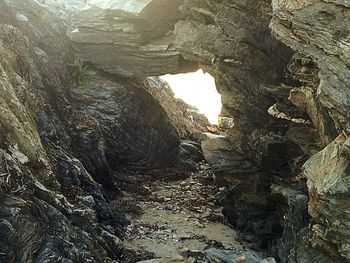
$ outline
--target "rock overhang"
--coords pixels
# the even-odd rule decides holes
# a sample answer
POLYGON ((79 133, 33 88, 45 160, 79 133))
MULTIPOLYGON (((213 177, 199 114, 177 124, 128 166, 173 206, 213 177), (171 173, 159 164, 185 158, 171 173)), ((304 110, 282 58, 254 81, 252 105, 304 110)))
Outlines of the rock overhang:
POLYGON ((102 9, 117 10, 121 10, 125 12, 134 14, 136 15, 141 13, 147 6, 149 4, 153 1, 151 0, 101 0, 88 0, 86 5, 95 6, 102 9))

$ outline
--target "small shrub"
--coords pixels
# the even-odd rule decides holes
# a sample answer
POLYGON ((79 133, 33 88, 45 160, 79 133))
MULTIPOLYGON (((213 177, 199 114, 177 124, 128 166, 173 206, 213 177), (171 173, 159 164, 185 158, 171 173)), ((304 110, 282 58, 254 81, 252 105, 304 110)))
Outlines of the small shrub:
POLYGON ((72 67, 73 81, 73 85, 74 87, 82 85, 85 87, 87 87, 91 82, 91 77, 94 73, 92 71, 88 70, 88 64, 87 66, 83 59, 79 58, 76 59, 75 59, 73 64, 70 64, 68 65, 72 67))

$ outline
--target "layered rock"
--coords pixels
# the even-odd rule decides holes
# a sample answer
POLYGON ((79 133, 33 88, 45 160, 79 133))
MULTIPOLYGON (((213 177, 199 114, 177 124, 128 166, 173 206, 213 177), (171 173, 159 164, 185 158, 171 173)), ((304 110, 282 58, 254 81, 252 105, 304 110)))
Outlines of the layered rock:
POLYGON ((116 169, 150 169, 170 166, 176 162, 180 142, 176 129, 156 100, 142 88, 139 81, 116 78, 97 71, 88 87, 72 87, 73 79, 68 65, 72 62, 71 46, 65 35, 67 30, 62 20, 33 1, 0 1, 0 67, 1 71, 0 84, 1 93, 0 142, 0 166, 1 248, 0 261, 9 262, 56 262, 60 260, 77 261, 84 259, 93 262, 116 262, 122 253, 122 247, 120 243, 127 220, 117 211, 110 208, 109 200, 120 193, 112 178, 116 169))
POLYGON ((64 125, 59 119, 60 111, 56 108, 62 96, 53 97, 51 92, 64 95, 65 81, 69 75, 62 60, 68 47, 57 32, 60 28, 59 21, 54 30, 51 26, 56 22, 49 13, 30 2, 6 2, 0 1, 1 21, 25 29, 27 39, 19 29, 12 26, 1 24, 0 29, 1 63, 1 111, 0 192, 1 252, 0 261, 5 262, 56 262, 60 260, 80 260, 84 258, 93 262, 113 262, 121 253, 120 239, 122 230, 127 220, 116 211, 111 210, 101 188, 86 170, 80 161, 72 157, 72 151, 69 147, 70 138, 64 125), (44 44, 39 44, 44 36, 48 36, 44 44), (40 21, 35 14, 40 11, 42 16, 40 21), (22 11, 28 12, 31 16, 23 15, 22 11), (84 202, 85 198, 91 202, 84 202), (113 226, 109 230, 107 226, 113 226))
MULTIPOLYGON (((89 87, 77 87, 72 90, 73 104, 76 108, 95 120, 98 128, 105 139, 105 146, 107 161, 114 169, 122 168, 132 170, 158 169, 168 167, 174 164, 177 154, 179 143, 180 143, 177 131, 165 112, 149 93, 143 90, 138 83, 130 81, 120 82, 109 81, 102 77, 94 77, 89 87)), ((78 150, 84 153, 85 149, 81 143, 78 150)), ((84 127, 78 127, 83 134, 84 127)), ((91 161, 95 159, 95 156, 90 156, 91 161)))
MULTIPOLYGON (((332 1, 328 2, 320 1, 305 1, 302 3, 288 3, 284 1, 273 1, 274 12, 275 16, 271 22, 271 27, 274 35, 280 40, 297 51, 312 59, 319 69, 318 75, 320 83, 314 93, 317 94, 317 101, 320 105, 317 110, 321 112, 325 111, 322 117, 317 119, 311 115, 313 121, 325 143, 332 141, 342 129, 349 129, 347 119, 349 119, 349 103, 347 98, 349 97, 349 85, 350 81, 348 77, 349 73, 349 25, 348 6, 344 5, 338 5, 332 1)), ((308 99, 308 104, 312 103, 312 99, 308 99)))
POLYGON ((345 170, 348 162, 348 156, 346 142, 347 138, 346 134, 338 136, 343 131, 349 131, 349 66, 349 4, 344 1, 317 1, 289 2, 275 0, 273 4, 274 17, 271 22, 270 26, 274 35, 278 39, 303 55, 298 55, 298 67, 295 63, 290 66, 294 76, 299 82, 298 86, 291 87, 289 98, 290 102, 307 113, 314 128, 318 135, 313 135, 316 142, 323 146, 329 145, 319 153, 311 152, 314 156, 308 160, 304 166, 304 174, 308 180, 307 184, 310 198, 309 207, 311 226, 308 230, 303 231, 304 239, 300 239, 305 246, 314 247, 323 253, 310 249, 308 253, 299 245, 291 258, 296 262, 313 261, 317 258, 323 262, 327 262, 326 254, 336 262, 349 261, 347 245, 347 235, 349 231, 346 227, 348 219, 342 212, 347 193, 347 183, 342 179, 347 177, 345 170), (345 223, 338 225, 340 221, 345 223))
MULTIPOLYGON (((216 83, 223 99, 223 115, 232 117, 236 128, 226 144, 234 153, 233 157, 223 156, 236 164, 217 169, 219 179, 231 185, 232 192, 236 193, 230 201, 237 212, 231 215, 231 221, 242 229, 248 229, 250 233, 259 232, 258 240, 253 237, 248 238, 266 247, 273 238, 273 225, 277 224, 277 219, 267 219, 267 214, 275 208, 269 199, 270 191, 270 173, 278 176, 291 176, 291 168, 287 168, 287 173, 283 170, 293 158, 297 158, 303 155, 289 139, 282 136, 268 135, 271 131, 275 133, 285 133, 288 128, 285 122, 281 123, 268 114, 268 109, 275 101, 276 97, 262 88, 267 85, 278 85, 284 78, 283 73, 291 54, 290 50, 274 39, 269 32, 268 25, 271 18, 271 7, 269 1, 260 1, 258 5, 253 1, 216 2, 212 1, 176 1, 168 5, 162 5, 160 1, 144 1, 131 10, 131 6, 124 6, 122 2, 115 2, 115 6, 87 6, 85 10, 71 12, 69 34, 77 54, 98 68, 111 73, 126 77, 141 77, 189 71, 199 66, 212 74, 216 79, 216 83), (254 165, 253 171, 248 172, 242 163, 242 159, 254 165), (159 16, 155 19, 155 13, 161 14, 166 9, 166 16, 159 16), (279 152, 271 158, 267 157, 275 151, 279 152), (274 169, 273 165, 274 161, 278 162, 278 168, 274 169), (225 176, 220 176, 220 169, 225 171, 225 176), (289 156, 288 151, 297 151, 289 156), (258 217, 259 224, 254 224, 258 217), (254 182, 255 187, 249 187, 254 182), (264 242, 267 237, 270 241, 264 242), (242 148, 233 149, 238 146, 242 148)), ((290 136, 297 140, 298 136, 290 136)))
POLYGON ((257 125, 261 127, 269 120, 269 116, 266 112, 270 101, 259 90, 260 83, 278 83, 289 55, 289 50, 281 45, 270 35, 268 27, 271 12, 269 1, 261 1, 257 7, 253 1, 242 3, 238 1, 231 3, 223 2, 219 3, 208 1, 204 3, 197 1, 174 1, 170 4, 161 3, 161 1, 145 1, 135 7, 134 13, 129 11, 130 6, 124 6, 122 2, 115 2, 113 8, 108 8, 108 5, 86 6, 86 8, 72 14, 69 20, 71 26, 68 33, 74 44, 77 54, 97 67, 112 73, 128 77, 134 76, 141 77, 191 71, 199 66, 209 71, 216 79, 218 88, 223 96, 223 103, 227 114, 235 118, 235 122, 246 129, 253 129, 257 125))
MULTIPOLYGON (((202 1, 196 0, 160 1, 70 1, 4 1, 0 2, 0 22, 20 28, 29 39, 24 38, 18 30, 1 24, 0 67, 0 119, 2 159, 1 193, 5 195, 1 202, 3 219, 0 226, 6 234, 0 239, 9 261, 17 261, 14 244, 27 256, 23 260, 41 260, 45 257, 73 259, 82 256, 97 262, 117 260, 120 250, 118 238, 125 220, 115 211, 111 211, 99 183, 114 194, 118 192, 112 173, 119 169, 151 169, 178 164, 176 156, 200 155, 196 147, 185 143, 180 148, 176 129, 157 101, 144 91, 150 88, 143 81, 147 76, 191 71, 201 67, 213 75, 223 99, 223 114, 232 118, 234 125, 225 138, 216 138, 203 142, 204 153, 216 172, 217 181, 230 189, 225 209, 229 221, 243 232, 242 236, 258 249, 265 249, 284 262, 310 262, 349 261, 347 198, 349 107, 349 22, 349 4, 344 0, 315 0, 295 1, 273 0, 272 11, 270 1, 202 1), (87 87, 72 87, 72 77, 67 64, 72 63, 73 57, 83 58, 96 73, 87 87), (28 246, 19 237, 27 238, 22 225, 29 225, 34 232, 28 246), (310 228, 306 210, 309 193, 310 228), (17 207, 18 216, 10 214, 11 207, 17 207), (275 37, 286 45, 273 38, 268 27, 272 16, 270 27, 275 37), (69 240, 69 245, 61 244, 58 239, 69 240), (303 174, 300 167, 313 155, 305 165, 303 174), (73 255, 77 250, 82 250, 82 255, 73 255), (291 48, 298 53, 292 56, 291 48)), ((186 130, 178 119, 178 131, 186 130)))
POLYGON ((123 1, 114 2, 111 9, 109 4, 93 5, 72 15, 69 35, 76 49, 77 54, 105 71, 115 74, 127 77, 144 77, 158 75, 163 75, 167 73, 175 73, 195 68, 193 64, 186 62, 172 44, 174 37, 173 33, 168 33, 181 16, 179 9, 182 0, 176 0, 166 4, 161 1, 143 1, 127 4, 123 1), (100 52, 103 50, 109 52, 100 52))
POLYGON ((311 240, 312 245, 319 249, 326 254, 340 261, 345 260, 350 261, 349 237, 350 227, 349 223, 350 218, 346 207, 349 199, 349 169, 350 143, 348 135, 343 134, 321 151, 308 160, 303 167, 305 176, 308 180, 308 185, 310 198, 309 207, 309 212, 312 218, 312 222, 311 231, 312 235, 311 240))
POLYGON ((198 138, 202 132, 207 132, 210 124, 206 116, 200 113, 196 108, 185 103, 183 100, 175 98, 174 94, 167 82, 156 77, 150 77, 146 79, 144 87, 160 104, 166 112, 169 117, 174 123, 177 129, 181 139, 198 138))

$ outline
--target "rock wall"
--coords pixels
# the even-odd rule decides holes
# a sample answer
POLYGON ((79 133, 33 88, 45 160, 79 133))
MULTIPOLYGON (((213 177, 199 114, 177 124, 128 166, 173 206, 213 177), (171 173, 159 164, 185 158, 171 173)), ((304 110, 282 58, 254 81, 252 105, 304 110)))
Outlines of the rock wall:
MULTIPOLYGON (((127 220, 116 211, 111 210, 103 194, 103 190, 91 177, 79 160, 72 157, 69 152, 62 149, 57 141, 44 143, 45 137, 38 121, 36 113, 43 112, 52 113, 47 105, 42 104, 43 100, 34 88, 40 88, 34 84, 35 80, 29 72, 21 70, 27 70, 27 59, 33 57, 29 55, 30 50, 22 50, 19 45, 24 38, 18 29, 8 25, 1 24, 1 35, 0 39, 1 53, 1 107, 0 198, 1 262, 56 262, 62 258, 76 260, 83 258, 94 261, 110 261, 119 255, 121 250, 119 237, 127 220), (113 223, 113 231, 107 230, 106 226, 113 223)), ((11 9, 1 3, 1 12, 8 14, 11 9)), ((38 64, 32 64, 34 70, 38 64)), ((34 48, 29 43, 27 48, 34 48)))
POLYGON ((16 261, 13 244, 23 247, 23 261, 33 260, 39 262, 45 256, 72 258, 72 254, 84 248, 81 253, 96 261, 117 259, 121 250, 117 242, 125 221, 119 213, 111 210, 106 197, 118 191, 113 178, 120 169, 150 169, 173 165, 181 152, 177 130, 157 101, 146 92, 145 77, 193 71, 200 67, 214 76, 223 101, 223 115, 232 117, 235 124, 225 137, 210 139, 202 144, 203 151, 216 173, 217 182, 229 188, 224 212, 231 224, 241 231, 241 237, 256 249, 262 249, 284 262, 349 262, 349 219, 347 214, 349 145, 349 49, 350 7, 347 1, 319 0, 290 1, 278 0, 216 1, 212 0, 142 1, 105 1, 102 6, 95 1, 17 1, 0 0, 1 44, 0 144, 3 158, 2 172, 11 176, 1 178, 1 205, 3 213, 1 228, 7 233, 1 240, 9 261, 16 261), (74 57, 84 59, 95 73, 91 80, 91 90, 85 87, 71 88, 72 77, 68 65, 74 57), (28 246, 16 237, 25 236, 20 218, 7 212, 13 206, 20 207, 19 215, 25 215, 35 232, 28 246), (84 216, 69 209, 71 205, 84 206, 84 216), (67 239, 72 245, 58 245, 57 238, 67 239), (53 220, 61 231, 57 234, 48 222, 53 220), (88 228, 89 237, 80 234, 88 228), (74 231, 64 231, 74 225, 74 231), (50 231, 44 231, 46 225, 50 231))
POLYGON ((173 166, 181 149, 179 136, 175 127, 157 101, 143 88, 140 80, 121 78, 95 70, 88 87, 74 87, 71 65, 75 57, 66 34, 67 30, 63 19, 54 14, 57 8, 47 9, 34 1, 0 1, 0 185, 0 228, 0 262, 52 262, 65 261, 116 262, 124 252, 120 242, 128 220, 109 204, 120 192, 114 178, 118 176, 119 171, 152 169, 173 166))
POLYGON ((210 124, 206 116, 198 112, 200 111, 194 107, 187 104, 182 100, 175 97, 174 93, 168 83, 156 77, 150 77, 145 80, 145 88, 160 104, 166 112, 169 117, 174 123, 176 127, 181 138, 185 140, 190 138, 196 140, 201 137, 201 133, 208 131, 208 127, 210 124))
POLYGON ((301 64, 295 75, 300 82, 298 86, 292 87, 289 96, 289 100, 300 109, 307 113, 313 126, 318 134, 317 143, 325 148, 310 158, 303 167, 303 174, 306 178, 310 201, 308 210, 310 217, 309 234, 302 233, 307 237, 302 240, 302 245, 298 245, 294 252, 293 260, 297 262, 302 260, 310 261, 328 262, 327 256, 319 256, 316 252, 307 252, 301 246, 312 247, 331 257, 333 262, 349 262, 348 219, 344 213, 347 209, 344 205, 348 199, 348 184, 345 178, 350 174, 347 169, 349 161, 349 155, 347 147, 349 128, 349 92, 350 82, 349 75, 350 29, 349 3, 345 1, 272 1, 274 13, 270 26, 275 37, 301 54, 301 64))

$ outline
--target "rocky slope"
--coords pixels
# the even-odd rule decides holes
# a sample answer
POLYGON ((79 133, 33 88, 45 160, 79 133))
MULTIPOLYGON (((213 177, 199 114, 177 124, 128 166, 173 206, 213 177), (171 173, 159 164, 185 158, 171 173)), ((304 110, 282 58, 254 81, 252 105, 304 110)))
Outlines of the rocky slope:
POLYGON ((128 222, 121 213, 110 207, 110 199, 114 199, 121 192, 113 179, 120 171, 132 170, 158 169, 174 165, 180 150, 180 139, 175 127, 157 101, 141 87, 138 80, 113 77, 97 70, 92 77, 88 87, 73 87, 72 71, 69 65, 73 63, 72 58, 72 51, 69 41, 65 36, 66 28, 62 20, 33 1, 0 1, 0 36, 1 78, 0 85, 1 93, 0 116, 1 175, 0 179, 1 209, 1 262, 55 262, 62 261, 75 262, 81 260, 92 262, 112 262, 120 257, 122 251, 121 240, 124 227, 128 222))
POLYGON ((146 85, 143 85, 149 93, 158 101, 169 117, 174 123, 181 138, 186 139, 191 138, 195 139, 200 137, 202 132, 208 132, 208 127, 211 126, 206 116, 200 113, 198 109, 185 103, 183 100, 175 98, 175 96, 168 83, 161 79, 156 77, 150 77, 146 79, 146 85))
POLYGON ((127 221, 109 202, 120 192, 116 179, 124 174, 173 167, 195 170, 195 162, 201 159, 198 146, 192 143, 180 143, 180 137, 186 137, 194 127, 184 125, 183 120, 169 108, 162 109, 159 95, 149 95, 150 85, 144 78, 169 73, 187 72, 202 68, 214 76, 223 101, 223 114, 232 118, 235 124, 225 135, 208 138, 202 144, 203 153, 214 171, 217 183, 228 188, 223 211, 242 239, 255 249, 263 250, 283 262, 349 262, 350 257, 348 201, 349 197, 349 110, 350 4, 344 0, 313 0, 295 1, 273 0, 248 1, 180 0, 167 2, 159 0, 125 1, 67 1, 0 0, 0 86, 1 210, 1 260, 5 262, 40 262, 44 258, 76 260, 83 258, 97 263, 117 260, 121 254, 120 238, 127 221), (70 66, 75 58, 83 58, 94 74, 86 87, 73 85, 75 75, 70 66), (29 236, 25 229, 32 229, 29 236))
MULTIPOLYGON (((303 167, 303 174, 306 178, 310 198, 308 211, 311 217, 307 242, 330 257, 336 262, 350 261, 349 239, 348 235, 349 231, 346 203, 348 192, 349 156, 348 148, 349 140, 349 97, 350 93, 349 64, 350 44, 349 31, 350 21, 349 10, 350 4, 346 1, 304 1, 300 3, 295 2, 289 3, 285 1, 273 1, 274 17, 271 22, 270 26, 274 35, 281 41, 306 57, 296 75, 301 82, 298 86, 291 87, 289 100, 300 109, 307 113, 320 138, 316 141, 322 146, 327 145, 324 149, 309 159, 303 167), (309 72, 312 67, 318 70, 309 72)), ((315 261, 299 243, 294 258, 297 260, 300 255, 307 255, 305 260, 315 261)))

